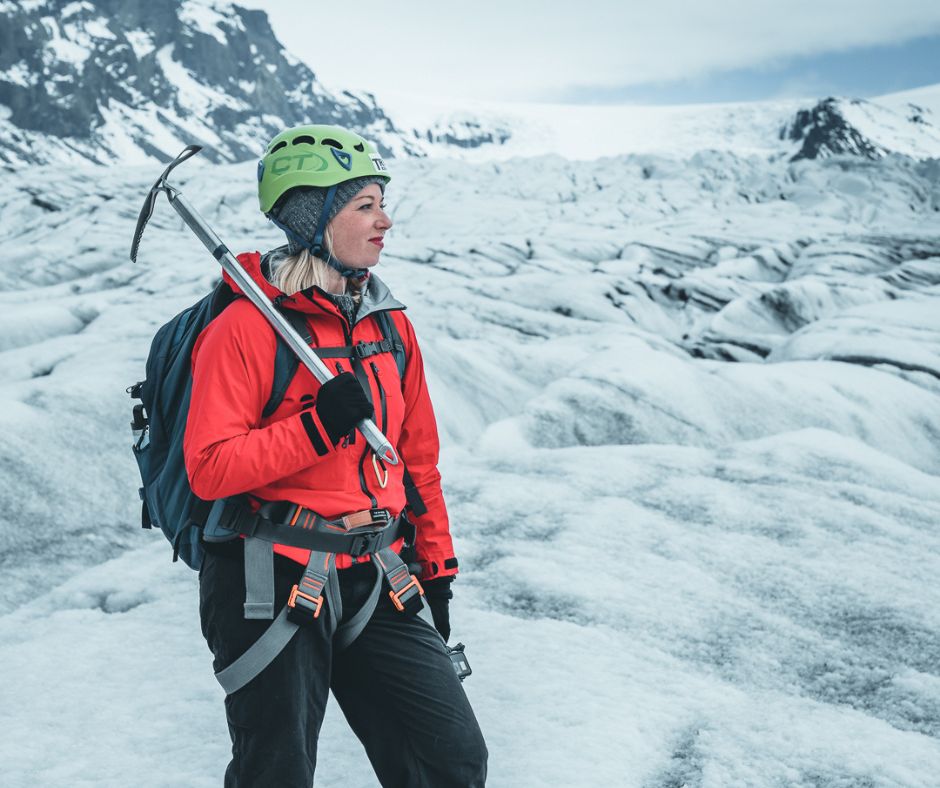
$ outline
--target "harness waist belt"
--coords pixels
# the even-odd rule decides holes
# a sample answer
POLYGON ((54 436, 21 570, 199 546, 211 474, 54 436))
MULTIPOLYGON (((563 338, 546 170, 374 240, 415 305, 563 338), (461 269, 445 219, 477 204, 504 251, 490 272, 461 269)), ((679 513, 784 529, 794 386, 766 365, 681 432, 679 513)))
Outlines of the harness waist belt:
POLYGON ((230 517, 221 517, 220 525, 227 529, 246 536, 284 545, 323 552, 348 554, 357 557, 378 552, 403 537, 407 543, 413 543, 415 527, 402 517, 393 518, 386 509, 374 509, 354 513, 335 520, 327 520, 311 510, 294 504, 276 502, 271 504, 264 504, 258 512, 252 512, 242 503, 230 517))

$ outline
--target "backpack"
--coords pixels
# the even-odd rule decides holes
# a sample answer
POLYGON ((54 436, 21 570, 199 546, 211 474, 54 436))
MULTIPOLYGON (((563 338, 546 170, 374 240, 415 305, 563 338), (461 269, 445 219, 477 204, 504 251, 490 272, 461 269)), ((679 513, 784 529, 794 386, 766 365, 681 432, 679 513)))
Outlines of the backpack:
MULTIPOLYGON (((138 493, 142 502, 141 526, 146 529, 158 526, 173 546, 173 561, 181 559, 191 568, 199 570, 204 554, 200 536, 214 502, 201 499, 190 488, 183 455, 183 442, 192 387, 191 356, 196 340, 209 323, 238 297, 226 283, 220 281, 209 294, 177 315, 159 329, 152 342, 146 365, 146 379, 128 387, 127 392, 140 403, 134 405, 131 426, 134 436, 133 452, 143 481, 138 493)), ((269 417, 281 403, 301 362, 277 333, 273 389, 262 414, 269 417)), ((389 339, 401 380, 407 361, 404 346, 396 326, 387 311, 374 314, 384 339, 389 339)), ((303 314, 279 307, 292 326, 309 344, 311 339, 303 314)), ((406 471, 405 482, 408 499, 412 500, 416 491, 406 471)))

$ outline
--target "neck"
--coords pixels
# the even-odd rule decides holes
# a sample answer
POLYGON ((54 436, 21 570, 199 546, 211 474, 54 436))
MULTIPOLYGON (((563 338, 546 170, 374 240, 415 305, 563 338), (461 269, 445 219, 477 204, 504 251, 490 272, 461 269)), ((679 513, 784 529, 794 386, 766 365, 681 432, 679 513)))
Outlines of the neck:
POLYGON ((344 294, 347 290, 347 279, 338 272, 331 268, 327 268, 323 289, 334 294, 344 294))

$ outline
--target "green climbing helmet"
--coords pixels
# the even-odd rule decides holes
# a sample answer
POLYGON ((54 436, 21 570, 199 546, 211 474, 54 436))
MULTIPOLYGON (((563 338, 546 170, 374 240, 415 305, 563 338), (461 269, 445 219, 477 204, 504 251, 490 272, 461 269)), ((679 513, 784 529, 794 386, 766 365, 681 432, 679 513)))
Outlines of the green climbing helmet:
POLYGON ((324 125, 304 125, 288 129, 277 135, 268 145, 265 154, 258 164, 258 191, 261 211, 267 215, 280 197, 290 189, 300 186, 328 187, 362 176, 375 176, 390 180, 385 163, 369 142, 357 134, 336 126, 324 125))

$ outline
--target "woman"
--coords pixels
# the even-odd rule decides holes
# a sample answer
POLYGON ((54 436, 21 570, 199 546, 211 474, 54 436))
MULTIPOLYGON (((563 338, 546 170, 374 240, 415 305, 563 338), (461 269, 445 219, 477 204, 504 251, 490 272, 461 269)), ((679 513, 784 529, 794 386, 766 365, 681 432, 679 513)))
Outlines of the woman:
POLYGON ((265 256, 244 253, 238 260, 278 306, 293 313, 313 345, 337 375, 322 386, 301 365, 273 413, 265 412, 272 388, 278 341, 269 323, 246 298, 236 299, 201 335, 192 355, 193 383, 184 450, 192 491, 207 501, 243 495, 248 519, 207 529, 206 559, 200 571, 201 624, 220 676, 261 639, 278 609, 300 625, 266 667, 225 699, 233 756, 226 772, 225 786, 311 786, 316 762, 317 740, 330 688, 364 747, 383 786, 483 786, 487 754, 479 728, 443 644, 449 636, 448 604, 457 568, 437 469, 438 437, 418 344, 403 307, 370 271, 379 262, 384 236, 392 225, 382 200, 389 177, 382 160, 362 137, 334 126, 300 126, 278 135, 269 145, 258 172, 261 209, 287 236, 287 245, 265 256), (273 606, 258 601, 255 560, 245 558, 262 540, 229 538, 255 530, 261 516, 267 526, 294 539, 300 526, 346 540, 340 549, 273 544, 273 606), (377 461, 354 425, 371 417, 396 449, 402 462, 392 466, 377 461), (409 532, 401 516, 406 508, 416 529, 411 566, 420 567, 420 583, 411 579, 397 556, 409 532), (403 371, 382 325, 390 316, 404 351, 403 371), (348 647, 333 630, 350 635, 350 620, 364 608, 365 626, 348 647), (368 615, 380 567, 392 585, 368 615), (435 631, 415 612, 422 595, 432 611, 435 631), (347 549, 353 535, 365 532, 377 538, 347 549))

